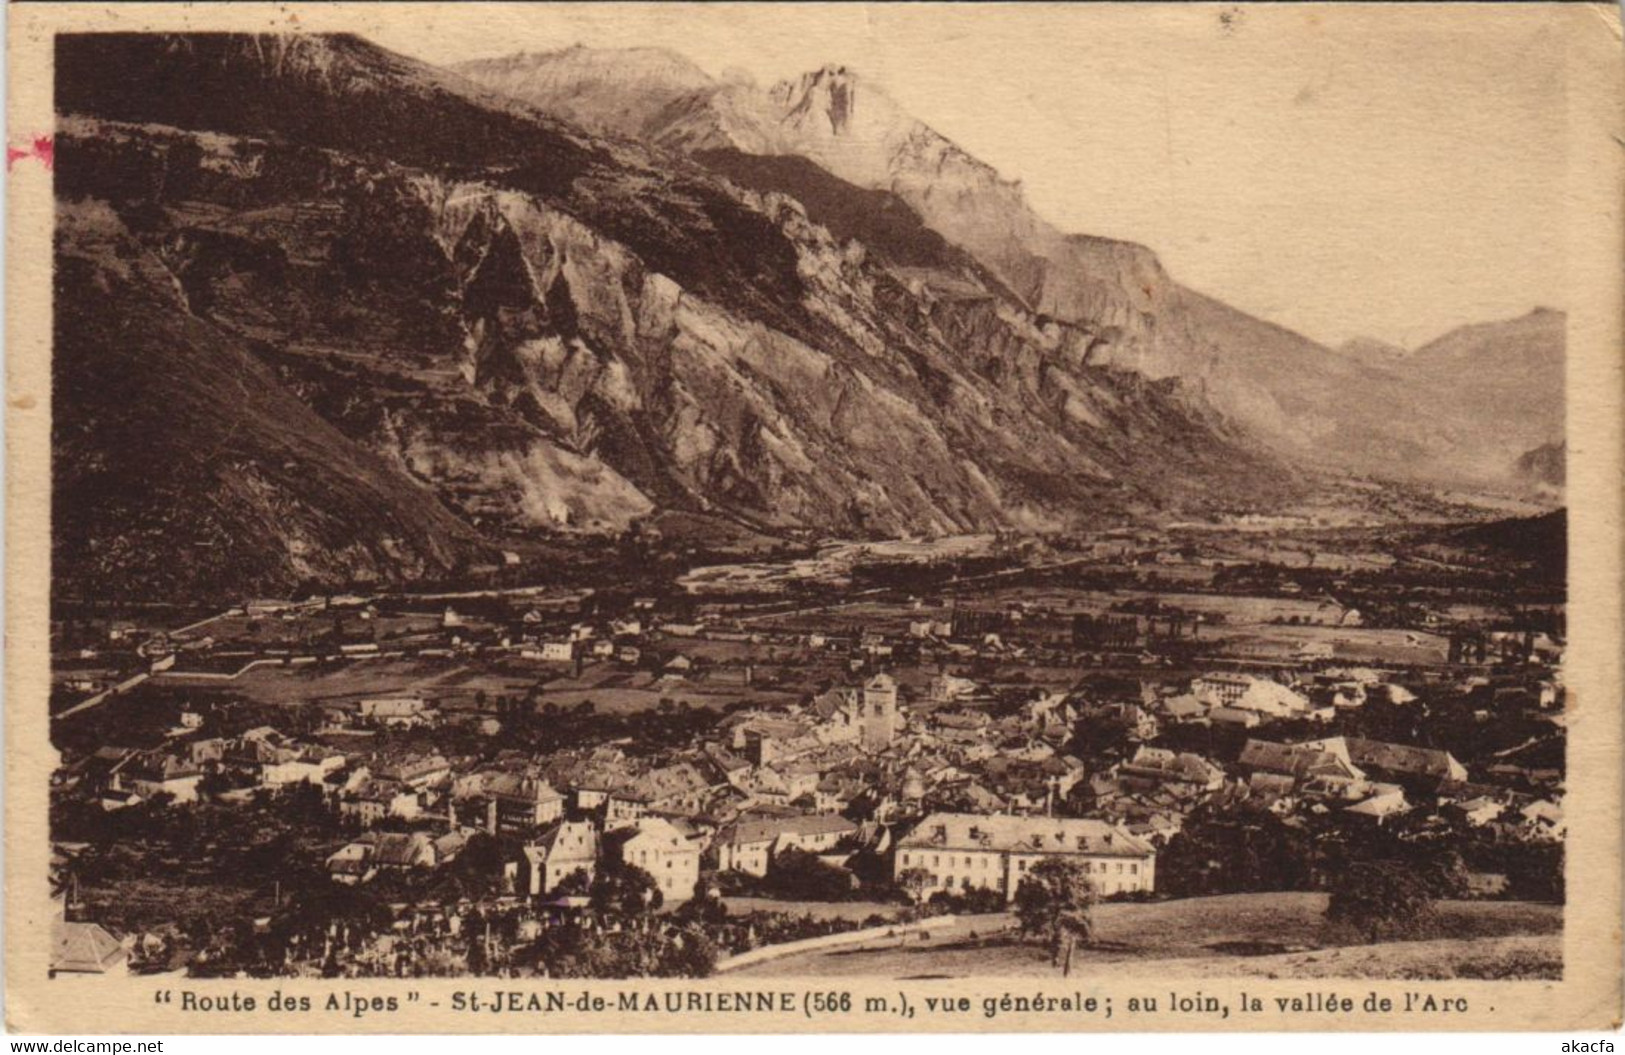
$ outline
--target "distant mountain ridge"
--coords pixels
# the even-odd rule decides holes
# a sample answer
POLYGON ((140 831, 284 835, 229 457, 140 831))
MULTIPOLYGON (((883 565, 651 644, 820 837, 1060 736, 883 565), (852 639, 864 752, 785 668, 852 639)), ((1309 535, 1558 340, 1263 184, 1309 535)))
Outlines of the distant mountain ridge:
POLYGON ((572 118, 595 131, 630 137, 702 159, 742 155, 803 157, 857 187, 888 192, 917 212, 924 224, 969 253, 1033 311, 1088 329, 1090 364, 1126 367, 1152 378, 1179 378, 1252 433, 1298 461, 1356 472, 1470 483, 1508 483, 1515 454, 1561 432, 1561 405, 1548 397, 1561 384, 1562 314, 1538 313, 1533 327, 1517 321, 1465 328, 1414 353, 1361 340, 1335 350, 1185 288, 1169 277, 1152 250, 1136 244, 1059 231, 1029 208, 1020 187, 907 113, 876 85, 843 65, 831 64, 765 88, 714 80, 675 53, 577 48, 459 64, 458 71, 489 88, 572 118), (1517 345, 1518 366, 1502 357, 1461 392, 1446 349, 1476 342, 1491 355, 1502 335, 1517 345), (1486 427, 1486 416, 1504 418, 1512 406, 1519 422, 1511 429, 1486 427), (681 76, 653 75, 680 68, 681 76))

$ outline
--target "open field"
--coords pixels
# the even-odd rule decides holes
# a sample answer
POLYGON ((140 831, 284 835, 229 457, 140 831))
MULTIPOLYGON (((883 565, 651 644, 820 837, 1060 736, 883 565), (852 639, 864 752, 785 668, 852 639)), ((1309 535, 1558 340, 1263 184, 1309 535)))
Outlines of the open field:
POLYGON ((1431 633, 1404 630, 1315 626, 1255 626, 1244 632, 1232 627, 1220 627, 1210 634, 1204 628, 1204 635, 1222 643, 1218 651, 1246 655, 1266 656, 1273 652, 1284 658, 1296 655, 1310 645, 1330 645, 1336 659, 1347 662, 1381 665, 1437 665, 1446 661, 1449 646, 1447 638, 1431 633))
POLYGON ((994 540, 992 535, 970 535, 931 540, 902 540, 855 542, 833 542, 822 547, 816 556, 786 560, 732 563, 694 568, 677 580, 678 584, 694 594, 725 593, 741 589, 774 591, 785 588, 792 580, 815 580, 827 583, 847 582, 846 575, 853 565, 867 561, 934 561, 977 556, 988 552, 994 540))
POLYGON ((451 699, 453 704, 465 696, 470 702, 480 690, 490 696, 526 693, 547 671, 548 667, 535 661, 482 659, 475 662, 450 658, 366 658, 300 666, 262 665, 232 680, 191 678, 184 674, 161 674, 157 680, 161 685, 226 690, 259 703, 280 705, 353 702, 363 698, 421 692, 442 700, 451 699))
POLYGON ((1560 933, 1469 939, 1448 939, 1333 948, 1313 952, 1242 958, 1216 957, 1143 961, 1113 966, 1114 975, 1146 974, 1162 977, 1361 978, 1402 979, 1559 979, 1562 975, 1562 941, 1560 933))
POLYGON ((695 681, 607 664, 588 665, 579 678, 567 676, 568 666, 523 659, 367 658, 304 666, 262 665, 230 680, 190 677, 185 674, 163 674, 157 681, 168 686, 223 690, 261 703, 277 705, 354 703, 362 698, 419 693, 438 702, 443 709, 459 709, 474 706, 476 694, 522 696, 543 682, 540 703, 569 708, 589 700, 601 712, 630 713, 655 709, 663 698, 695 707, 722 708, 747 698, 767 705, 794 702, 796 695, 746 686, 737 680, 695 681))
POLYGON ((1033 607, 1051 609, 1060 614, 1086 613, 1099 614, 1111 611, 1116 604, 1156 601, 1167 607, 1192 613, 1221 616, 1225 625, 1266 625, 1273 620, 1297 618, 1306 623, 1335 623, 1340 613, 1335 607, 1313 598, 1221 593, 1184 592, 1172 589, 1147 590, 1143 589, 1097 590, 1060 587, 1020 588, 1004 587, 976 595, 976 607, 996 608, 1024 603, 1033 607))
MULTIPOLYGON (((1561 962, 1561 906, 1511 902, 1450 902, 1440 906, 1440 927, 1450 939, 1322 949, 1325 896, 1308 892, 1231 895, 1146 904, 1106 904, 1097 908, 1098 943, 1075 952, 1073 970, 1084 975, 1097 968, 1116 973, 1135 970, 1202 975, 1269 974, 1339 977, 1451 977, 1446 971, 1460 969, 1494 971, 1496 962, 1542 964, 1544 971, 1561 962)), ((1057 973, 1040 944, 1020 942, 1011 931, 1013 917, 967 917, 919 942, 878 941, 855 947, 788 957, 742 969, 741 974, 917 978, 988 976, 1042 976, 1057 973)))
POLYGON ((660 677, 641 687, 627 686, 573 687, 567 683, 558 687, 551 685, 543 692, 540 705, 554 704, 567 710, 587 701, 600 713, 634 713, 656 709, 662 700, 668 700, 674 705, 686 704, 693 708, 721 709, 745 701, 764 706, 784 705, 796 701, 797 697, 792 694, 750 689, 740 684, 716 684, 689 681, 678 677, 660 677))
MULTIPOLYGON (((1163 607, 1212 618, 1201 627, 1200 639, 1214 655, 1286 660, 1298 656, 1307 646, 1329 645, 1338 660, 1363 663, 1436 664, 1446 661, 1448 639, 1428 632, 1338 625, 1344 610, 1316 599, 1156 590, 1094 590, 1059 587, 1027 588, 991 587, 960 599, 966 607, 995 611, 1019 604, 1050 611, 1048 626, 1064 633, 1067 622, 1075 614, 1124 614, 1119 606, 1159 602, 1163 607)), ((863 630, 903 636, 912 620, 950 620, 954 609, 946 605, 913 605, 897 601, 865 600, 847 604, 753 617, 752 626, 782 633, 821 633, 854 634, 863 630)))
POLYGON ((278 613, 248 615, 234 610, 175 635, 183 640, 210 637, 219 642, 245 646, 294 646, 330 632, 338 621, 352 628, 364 628, 383 643, 407 636, 432 632, 441 628, 440 613, 418 613, 382 614, 373 619, 363 621, 354 609, 290 609, 278 613))

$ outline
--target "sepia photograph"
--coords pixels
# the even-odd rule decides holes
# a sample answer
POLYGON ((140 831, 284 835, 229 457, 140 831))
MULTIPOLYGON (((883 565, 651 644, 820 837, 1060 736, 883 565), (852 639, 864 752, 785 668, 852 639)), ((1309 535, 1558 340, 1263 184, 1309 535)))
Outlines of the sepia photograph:
MULTIPOLYGON (((37 542, 20 558, 15 498, 7 551, 44 585, 14 650, 37 646, 40 677, 6 704, 41 740, 26 794, 41 900, 27 911, 29 991, 56 1000, 96 979, 198 1012, 251 985, 456 982, 433 1007, 474 1012, 500 988, 543 1010, 562 980, 711 980, 697 1011, 780 1010, 764 979, 816 984, 837 1012, 847 984, 890 994, 855 1010, 911 1018, 912 985, 1045 986, 1083 1029, 1096 984, 1150 981, 1151 1013, 1236 1014, 1201 983, 1338 983, 1354 996, 1396 980, 1452 1011, 1426 984, 1577 982, 1571 828, 1601 854, 1603 885, 1579 888, 1618 939, 1618 802, 1592 826, 1568 799, 1581 735, 1604 807, 1619 788, 1619 700, 1576 693, 1570 643, 1572 387, 1617 384, 1618 345, 1582 378, 1573 321, 1618 289, 1579 249, 1580 180, 1617 205, 1617 168, 1581 170, 1576 36, 1604 28, 1582 5, 839 5, 740 4, 196 6, 200 11, 15 4, 11 49, 37 52, 43 126, 11 121, 11 200, 36 192, 42 243, 36 307, 40 388, 9 412, 39 430, 37 542)), ((1591 449, 1590 513, 1617 516, 1618 451, 1591 449)), ((1591 584, 1617 610, 1617 553, 1591 584)))

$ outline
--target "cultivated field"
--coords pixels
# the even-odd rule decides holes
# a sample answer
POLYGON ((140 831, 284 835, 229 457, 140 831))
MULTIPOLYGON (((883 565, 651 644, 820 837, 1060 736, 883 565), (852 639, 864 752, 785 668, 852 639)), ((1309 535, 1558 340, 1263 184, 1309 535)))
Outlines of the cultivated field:
POLYGON ((747 700, 764 706, 776 706, 796 702, 798 696, 748 686, 736 679, 694 680, 678 675, 657 675, 651 672, 614 667, 606 665, 585 669, 581 678, 558 678, 547 683, 540 698, 541 705, 553 704, 568 709, 590 701, 596 710, 605 713, 632 713, 656 709, 662 700, 697 708, 721 709, 747 700))
POLYGON ((272 664, 258 666, 231 680, 203 679, 180 674, 165 674, 158 677, 159 684, 224 690, 264 704, 344 703, 372 697, 421 693, 450 705, 483 691, 489 698, 504 694, 521 696, 551 670, 548 666, 536 661, 483 659, 475 663, 453 658, 365 658, 299 666, 272 664))

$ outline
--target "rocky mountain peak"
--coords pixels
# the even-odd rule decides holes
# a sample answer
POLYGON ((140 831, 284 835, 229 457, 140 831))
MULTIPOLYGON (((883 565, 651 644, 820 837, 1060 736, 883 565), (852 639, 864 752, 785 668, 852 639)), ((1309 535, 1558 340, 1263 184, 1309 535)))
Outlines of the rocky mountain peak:
POLYGON ((598 48, 577 44, 563 49, 531 52, 465 62, 453 67, 458 73, 487 88, 513 98, 535 102, 552 113, 593 132, 637 137, 643 135, 650 122, 675 99, 712 94, 719 86, 707 73, 686 57, 668 49, 652 47, 598 48))

